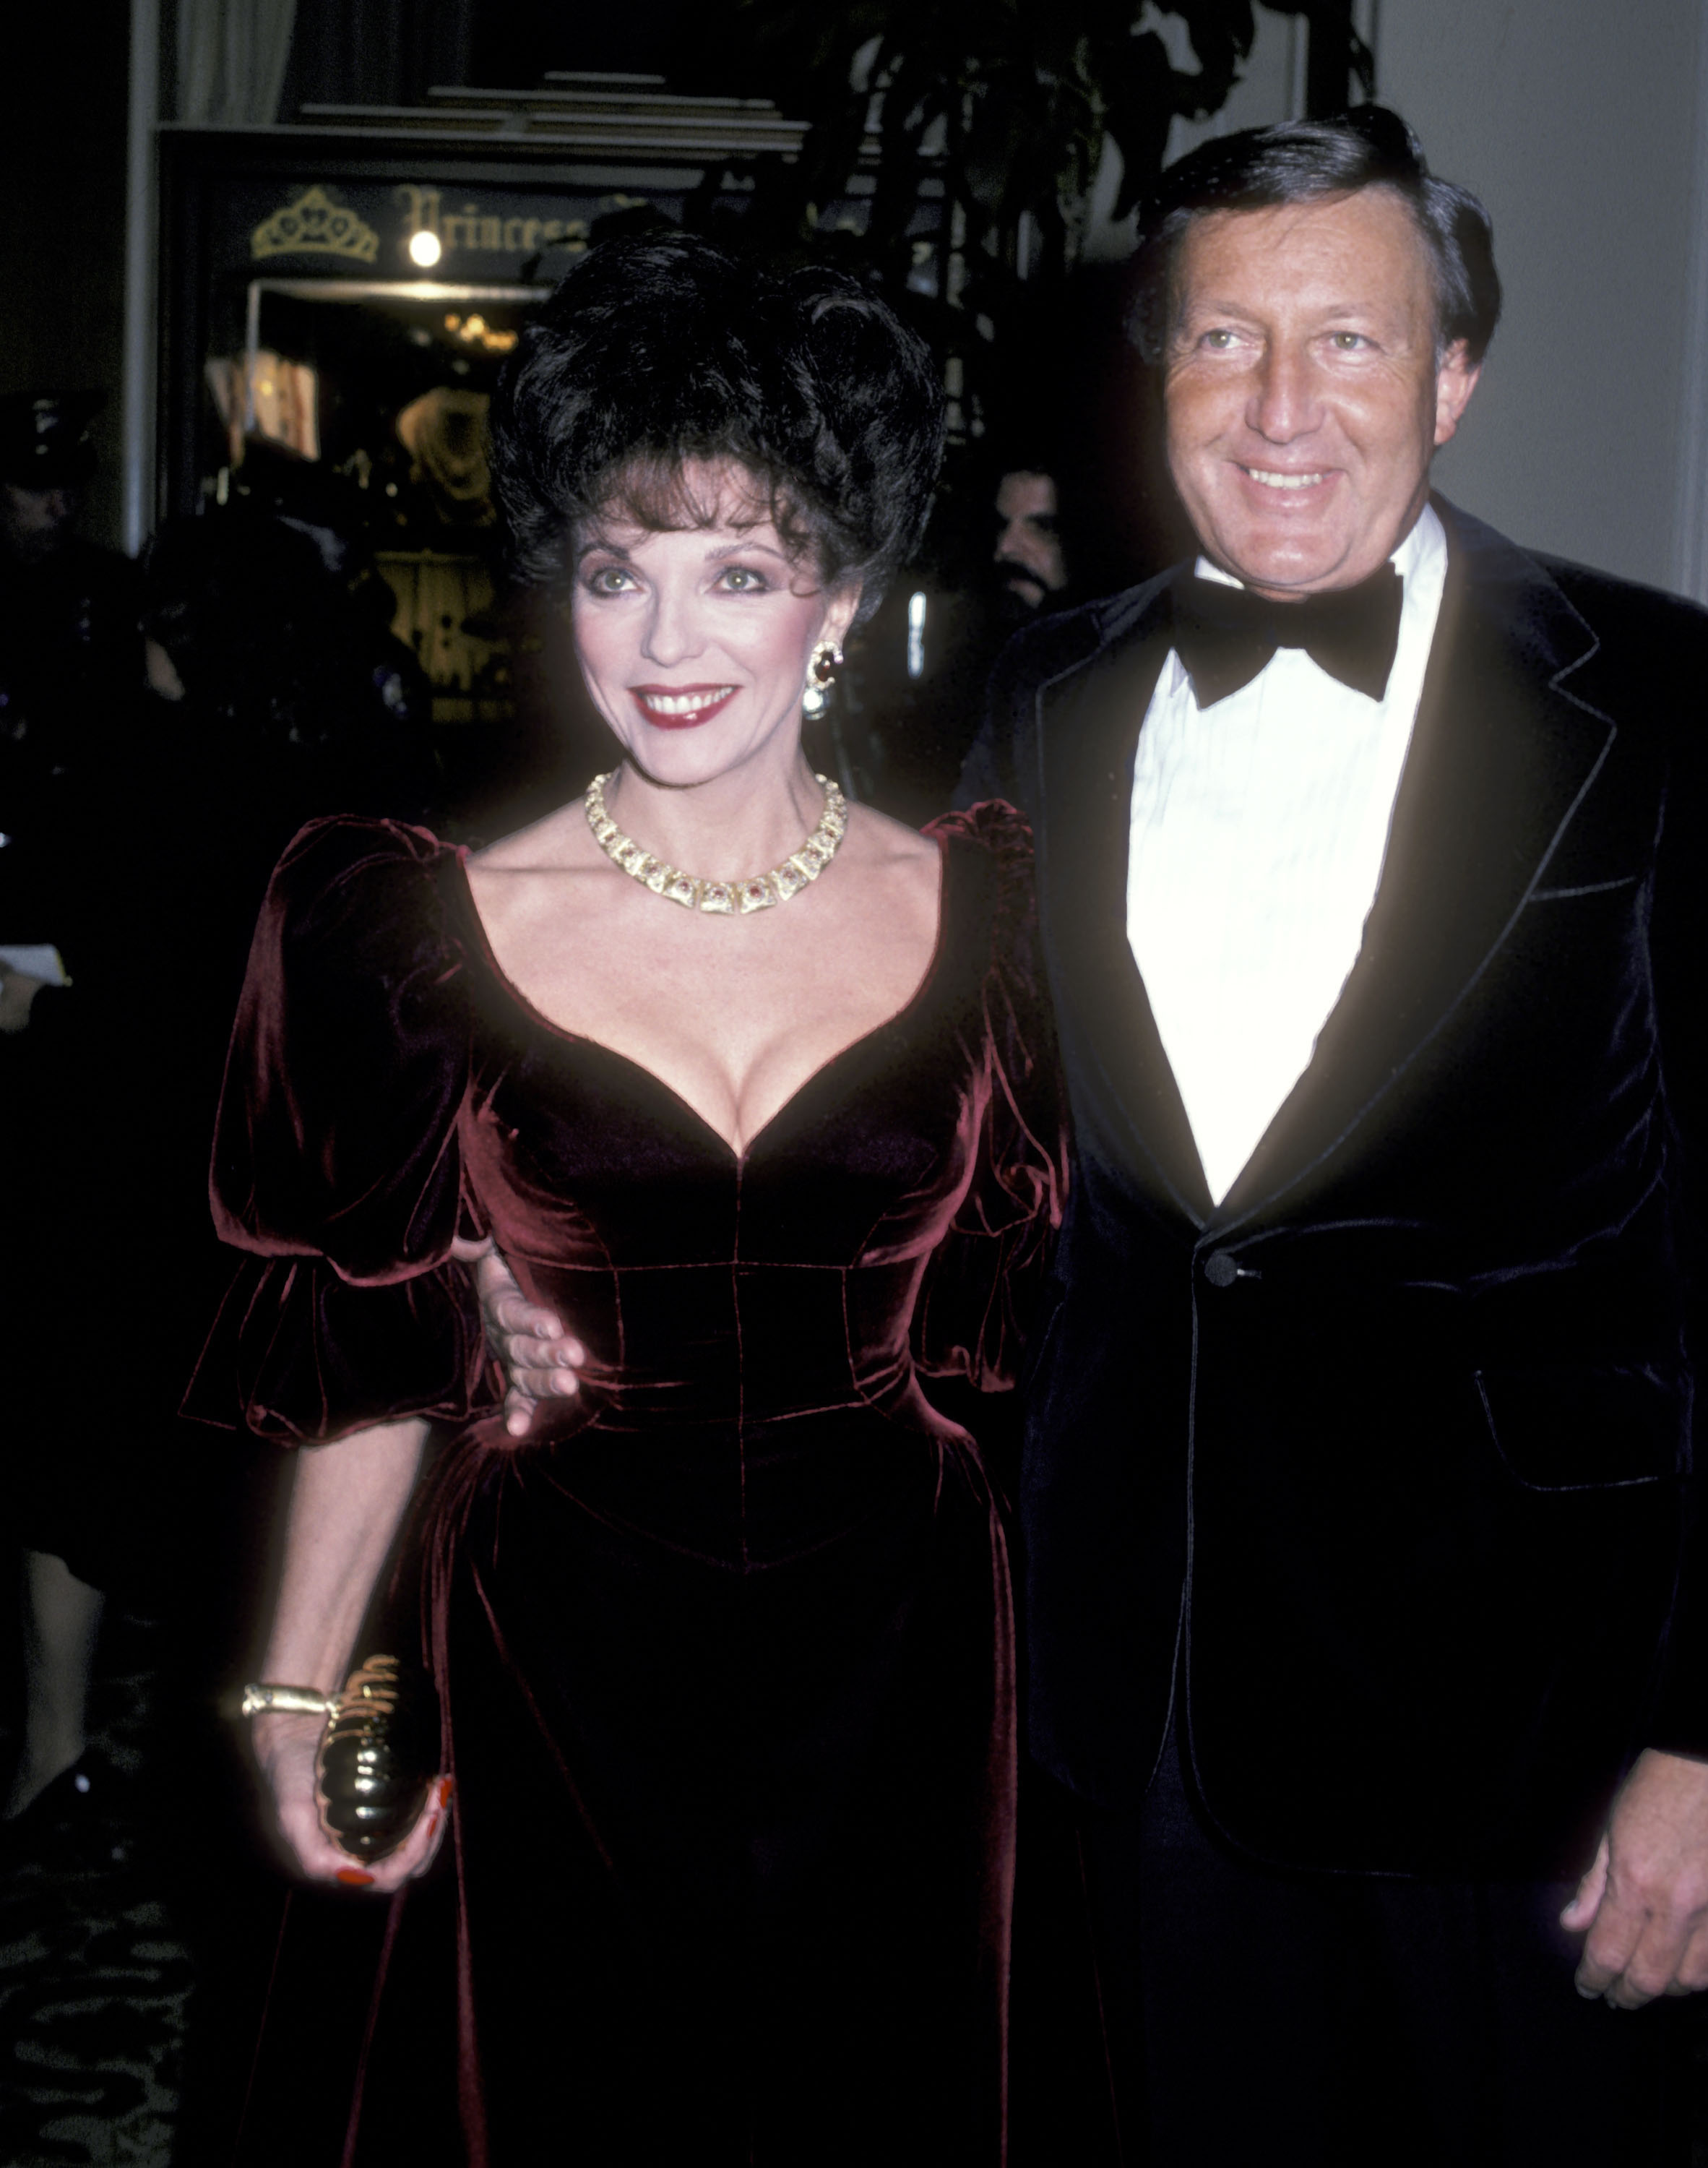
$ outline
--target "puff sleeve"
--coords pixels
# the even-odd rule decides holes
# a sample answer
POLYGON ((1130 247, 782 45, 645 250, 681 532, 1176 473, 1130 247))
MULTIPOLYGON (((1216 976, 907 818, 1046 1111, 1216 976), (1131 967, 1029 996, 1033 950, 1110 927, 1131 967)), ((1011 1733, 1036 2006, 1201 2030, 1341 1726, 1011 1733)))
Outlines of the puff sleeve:
POLYGON ((989 954, 982 987, 982 1055, 985 1099, 973 1178, 948 1230, 928 1262, 914 1318, 914 1352, 918 1368, 928 1375, 964 1378, 984 1390, 1003 1390, 1016 1383, 1027 1341, 1040 1322, 1053 1235, 1061 1222, 1068 1178, 1067 1108, 1052 1013, 1039 964, 1032 835, 1025 817, 1005 802, 990 801, 931 822, 926 833, 963 838, 988 854, 991 900, 989 954))
POLYGON ((245 1254, 186 1401, 186 1412, 291 1443, 323 1442, 374 1422, 416 1414, 459 1423, 498 1399, 471 1284, 451 1252, 455 1238, 485 1233, 464 1192, 457 1131, 470 1063, 462 944, 449 923, 441 882, 450 853, 427 832, 396 823, 342 818, 312 823, 295 838, 275 870, 255 933, 222 1090, 210 1183, 214 1220, 221 1239, 245 1254))

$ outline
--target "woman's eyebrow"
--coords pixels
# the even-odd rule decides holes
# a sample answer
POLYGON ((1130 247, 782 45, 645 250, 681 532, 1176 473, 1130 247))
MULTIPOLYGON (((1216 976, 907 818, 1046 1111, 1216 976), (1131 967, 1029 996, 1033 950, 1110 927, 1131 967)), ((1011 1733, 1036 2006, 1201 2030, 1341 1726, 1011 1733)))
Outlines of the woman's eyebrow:
POLYGON ((717 562, 740 555, 758 553, 770 555, 782 562, 790 562, 784 551, 756 539, 749 539, 722 545, 708 552, 708 558, 717 562))

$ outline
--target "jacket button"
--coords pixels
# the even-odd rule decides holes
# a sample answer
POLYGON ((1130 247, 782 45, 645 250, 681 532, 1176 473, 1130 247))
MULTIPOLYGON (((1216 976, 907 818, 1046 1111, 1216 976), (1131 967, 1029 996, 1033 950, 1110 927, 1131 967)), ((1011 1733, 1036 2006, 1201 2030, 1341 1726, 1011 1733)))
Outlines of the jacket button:
POLYGON ((1205 1278, 1212 1286, 1220 1289, 1230 1287, 1239 1275, 1239 1268, 1232 1253, 1224 1250, 1218 1250, 1210 1255, 1204 1266, 1205 1278))

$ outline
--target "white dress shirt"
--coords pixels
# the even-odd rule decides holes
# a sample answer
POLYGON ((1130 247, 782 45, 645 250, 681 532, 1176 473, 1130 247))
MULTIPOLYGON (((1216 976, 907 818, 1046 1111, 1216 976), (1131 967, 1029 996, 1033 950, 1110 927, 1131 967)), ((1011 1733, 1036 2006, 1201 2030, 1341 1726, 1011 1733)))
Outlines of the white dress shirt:
MULTIPOLYGON (((1281 648, 1251 683, 1201 712, 1177 653, 1166 657, 1138 739, 1132 801, 1127 935, 1187 1114, 1212 1198, 1224 1198, 1303 1071, 1356 959, 1382 868, 1392 809, 1412 732, 1443 590, 1447 550, 1441 522, 1428 506, 1391 560, 1404 583, 1398 650, 1384 699, 1378 702, 1337 682, 1300 650, 1281 648)), ((1201 577, 1239 585, 1201 557, 1201 577)))

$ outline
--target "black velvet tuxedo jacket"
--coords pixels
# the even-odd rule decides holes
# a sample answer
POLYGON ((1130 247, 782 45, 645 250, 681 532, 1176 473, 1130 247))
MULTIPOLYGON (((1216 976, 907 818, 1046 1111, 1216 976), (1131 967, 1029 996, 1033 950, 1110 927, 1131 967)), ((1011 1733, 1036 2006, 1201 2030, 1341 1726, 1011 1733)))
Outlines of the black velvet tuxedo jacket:
POLYGON ((1008 796, 1032 817, 1037 846, 1042 940, 1071 1093, 1078 1161, 1048 1318, 1032 1355, 1021 1505, 1032 1745, 1083 1797, 1118 1809, 1142 1797, 1175 1709, 1208 1812, 1238 1847, 1276 1865, 1370 1872, 1561 1871, 1581 1867, 1618 1775, 1644 1744, 1708 1756, 1708 1607, 1695 1516, 1695 1372, 1705 1356, 1703 1160, 1708 1103, 1708 614, 1650 591, 1529 555, 1446 504, 1448 582, 1382 880, 1358 960, 1306 1071, 1223 1203, 1213 1207, 1127 937, 1126 884, 1134 746, 1170 639, 1166 580, 1029 628, 1004 654, 962 794, 1008 796))

